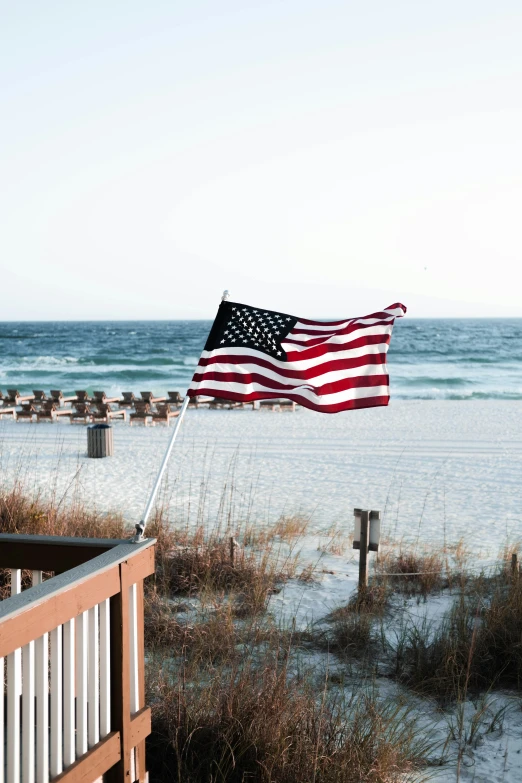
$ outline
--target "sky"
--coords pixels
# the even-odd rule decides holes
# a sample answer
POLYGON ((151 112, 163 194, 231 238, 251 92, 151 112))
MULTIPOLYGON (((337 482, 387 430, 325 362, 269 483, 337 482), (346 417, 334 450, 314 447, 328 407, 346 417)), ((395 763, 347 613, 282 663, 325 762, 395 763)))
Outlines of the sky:
POLYGON ((237 301, 307 317, 347 317, 369 313, 400 300, 414 317, 522 316, 521 230, 522 176, 522 6, 519 0, 356 1, 313 0, 233 0, 61 2, 34 0, 18 3, 0 0, 0 320, 213 318, 224 288, 237 301))

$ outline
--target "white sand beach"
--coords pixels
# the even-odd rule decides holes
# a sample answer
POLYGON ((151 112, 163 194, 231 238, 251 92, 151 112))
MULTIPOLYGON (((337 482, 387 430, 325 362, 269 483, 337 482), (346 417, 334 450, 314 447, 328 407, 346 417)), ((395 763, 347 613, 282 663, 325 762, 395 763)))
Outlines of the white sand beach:
MULTIPOLYGON (((177 520, 194 522, 203 483, 205 488, 205 522, 213 524, 226 483, 236 509, 263 524, 283 514, 301 513, 311 517, 310 531, 323 531, 335 523, 352 530, 354 506, 381 510, 384 537, 440 545, 462 539, 481 557, 496 557, 502 544, 522 537, 522 513, 520 503, 520 477, 522 473, 522 403, 517 401, 392 401, 391 406, 328 416, 299 408, 296 413, 242 410, 227 411, 189 410, 174 449, 159 501, 168 501, 177 520)), ((172 430, 160 425, 149 427, 114 424, 114 457, 99 460, 86 458, 86 427, 64 423, 31 424, 0 419, 0 464, 2 483, 11 483, 15 476, 30 484, 30 489, 79 496, 102 511, 121 510, 130 522, 140 518, 172 430)))
MULTIPOLYGON (((304 628, 350 597, 357 583, 358 555, 348 547, 342 555, 324 552, 330 529, 353 533, 353 507, 373 508, 382 511, 382 538, 394 545, 441 547, 462 541, 471 554, 470 565, 478 570, 497 560, 500 550, 522 539, 522 513, 520 503, 520 476, 522 472, 522 404, 518 402, 398 401, 386 407, 328 416, 299 408, 295 413, 245 410, 190 410, 183 422, 157 502, 168 506, 170 519, 177 525, 221 526, 230 510, 235 520, 249 521, 261 526, 275 522, 282 514, 300 514, 310 519, 306 534, 299 543, 303 567, 313 563, 322 578, 309 585, 291 582, 272 601, 272 608, 283 620, 295 619, 298 628, 304 628)), ((5 420, 0 421, 0 464, 3 485, 10 486, 17 478, 28 490, 54 496, 59 503, 77 499, 102 512, 121 511, 130 523, 139 521, 173 430, 163 427, 114 424, 114 457, 90 460, 86 454, 86 427, 64 423, 30 424, 5 420)))

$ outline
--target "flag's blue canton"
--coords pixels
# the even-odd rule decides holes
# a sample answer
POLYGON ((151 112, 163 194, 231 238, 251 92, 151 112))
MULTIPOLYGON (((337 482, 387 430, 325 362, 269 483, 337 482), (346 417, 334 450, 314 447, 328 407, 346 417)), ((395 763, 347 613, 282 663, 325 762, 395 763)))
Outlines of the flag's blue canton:
POLYGON ((282 313, 261 310, 233 303, 223 302, 220 307, 220 311, 205 347, 206 350, 215 350, 220 348, 241 347, 253 348, 282 361, 286 361, 286 354, 281 344, 284 339, 294 327, 297 321, 295 317, 282 313))

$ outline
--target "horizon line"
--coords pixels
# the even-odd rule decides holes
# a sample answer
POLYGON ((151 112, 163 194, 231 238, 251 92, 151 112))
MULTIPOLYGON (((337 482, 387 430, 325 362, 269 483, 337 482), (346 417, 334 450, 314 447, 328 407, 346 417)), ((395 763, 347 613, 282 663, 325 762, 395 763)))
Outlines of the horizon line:
MULTIPOLYGON (((208 321, 212 322, 215 318, 194 317, 188 318, 177 317, 179 318, 94 318, 72 319, 63 318, 55 319, 10 319, 0 320, 0 324, 19 323, 123 323, 129 322, 136 323, 143 323, 187 321, 202 322, 208 321)), ((492 320, 522 320, 522 315, 518 316, 504 316, 506 315, 490 316, 411 316, 405 315, 407 321, 416 320, 463 320, 479 320, 483 321, 492 320)), ((350 316, 346 317, 332 316, 325 317, 319 316, 313 316, 313 318, 321 321, 338 320, 349 320, 355 318, 360 318, 366 316, 350 316)), ((402 318, 397 318, 397 320, 402 320, 402 318)))

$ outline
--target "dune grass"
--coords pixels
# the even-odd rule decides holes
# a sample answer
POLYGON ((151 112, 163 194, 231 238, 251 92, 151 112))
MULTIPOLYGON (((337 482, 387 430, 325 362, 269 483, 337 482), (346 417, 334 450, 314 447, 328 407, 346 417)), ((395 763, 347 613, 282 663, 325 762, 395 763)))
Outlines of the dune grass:
POLYGON ((188 781, 192 783, 257 781, 261 783, 363 783, 394 783, 410 773, 409 780, 419 779, 434 745, 419 735, 415 717, 407 706, 390 701, 380 702, 376 695, 363 693, 347 701, 340 692, 331 695, 324 682, 319 683, 310 676, 295 675, 290 668, 291 648, 282 647, 275 638, 263 646, 262 657, 258 647, 243 647, 241 656, 223 661, 216 667, 183 662, 173 671, 164 660, 155 658, 154 676, 149 677, 149 700, 154 704, 153 731, 150 743, 151 779, 163 781, 188 781))
POLYGON ((121 538, 130 536, 131 527, 125 524, 122 514, 102 514, 94 510, 86 509, 83 504, 75 502, 66 502, 64 498, 45 499, 41 494, 28 494, 22 482, 18 482, 7 490, 0 491, 0 532, 7 533, 88 537, 121 538))
POLYGON ((507 569, 500 569, 498 574, 487 578, 483 577, 472 580, 456 599, 452 608, 435 629, 429 624, 406 624, 399 642, 395 649, 396 661, 396 673, 399 679, 418 692, 425 695, 434 696, 442 702, 461 701, 470 692, 477 693, 488 691, 494 687, 506 687, 520 692, 522 688, 522 578, 512 578, 507 569))
MULTIPOLYGON (((401 780, 420 780, 433 747, 416 727, 416 717, 404 703, 379 698, 377 692, 361 691, 355 696, 346 696, 342 688, 332 689, 328 676, 318 677, 315 667, 295 663, 302 651, 304 636, 276 626, 266 611, 270 596, 287 578, 298 577, 296 547, 306 528, 306 519, 285 516, 261 536, 239 522, 209 531, 202 527, 172 526, 164 509, 159 509, 147 528, 147 534, 156 538, 156 573, 145 582, 145 624, 147 699, 152 708, 152 734, 147 741, 150 780, 200 783, 291 783, 390 783, 401 780)), ((0 494, 0 528, 1 532, 73 536, 127 538, 133 533, 121 515, 98 514, 74 502, 63 503, 26 494, 21 484, 0 494)), ((1 573, 1 583, 8 589, 9 574, 1 573)))
POLYGON ((410 595, 420 595, 424 597, 444 587, 444 561, 441 554, 437 552, 418 552, 401 548, 398 552, 394 550, 389 550, 378 557, 375 567, 375 573, 380 584, 386 584, 394 591, 410 595))

